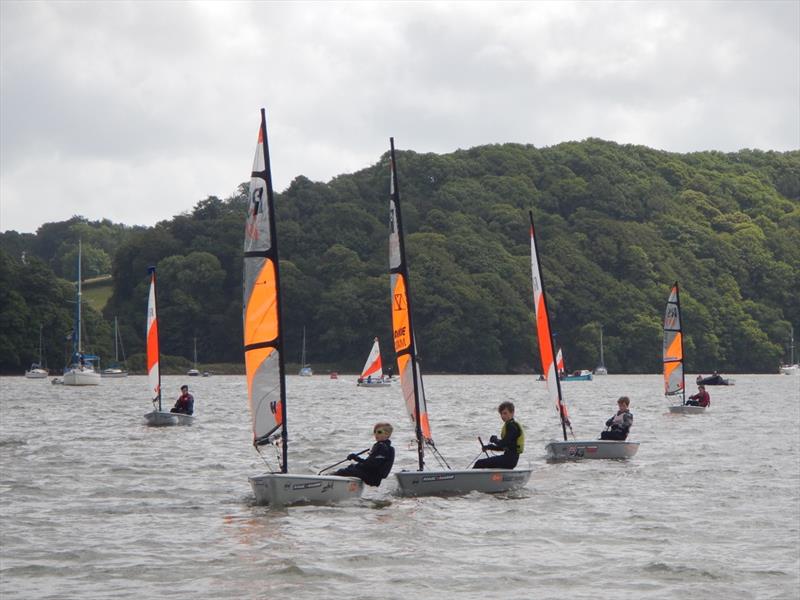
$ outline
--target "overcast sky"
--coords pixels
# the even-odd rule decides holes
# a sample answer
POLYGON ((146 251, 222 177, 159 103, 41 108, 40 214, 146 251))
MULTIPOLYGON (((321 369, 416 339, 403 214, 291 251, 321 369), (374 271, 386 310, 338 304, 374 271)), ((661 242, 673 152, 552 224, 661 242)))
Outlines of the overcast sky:
POLYGON ((750 2, 521 2, 517 3, 161 2, 0 2, 0 230, 35 231, 42 223, 78 216, 146 226, 188 210, 210 194, 226 198, 249 176, 262 106, 267 108, 275 191, 283 191, 298 174, 321 181, 370 166, 388 149, 388 137, 394 135, 398 149, 443 153, 489 143, 517 142, 545 146, 593 137, 678 152, 751 148, 782 151, 800 149, 800 4, 797 0, 750 2))

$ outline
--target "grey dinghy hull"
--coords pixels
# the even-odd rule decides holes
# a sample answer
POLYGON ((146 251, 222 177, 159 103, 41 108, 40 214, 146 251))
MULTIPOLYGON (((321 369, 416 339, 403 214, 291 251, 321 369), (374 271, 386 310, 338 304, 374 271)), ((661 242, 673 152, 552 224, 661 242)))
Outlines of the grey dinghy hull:
POLYGON ((416 496, 458 494, 474 491, 489 493, 503 492, 524 487, 530 478, 532 469, 469 469, 467 470, 414 471, 403 471, 395 473, 398 483, 398 492, 404 496, 416 496))
POLYGON ((706 407, 691 405, 677 405, 673 406, 669 406, 669 412, 676 414, 700 414, 706 412, 706 407))
POLYGON ((598 459, 625 459, 633 457, 638 452, 639 442, 634 442, 607 440, 592 440, 588 441, 554 441, 547 444, 546 448, 548 460, 598 459))
POLYGON ((147 426, 163 426, 186 425, 191 425, 194 421, 194 417, 190 415, 160 411, 153 411, 144 415, 147 426))
POLYGON ((257 504, 262 505, 284 506, 296 504, 329 504, 360 497, 363 491, 363 481, 357 478, 328 475, 303 475, 276 473, 271 473, 248 478, 250 482, 257 504))

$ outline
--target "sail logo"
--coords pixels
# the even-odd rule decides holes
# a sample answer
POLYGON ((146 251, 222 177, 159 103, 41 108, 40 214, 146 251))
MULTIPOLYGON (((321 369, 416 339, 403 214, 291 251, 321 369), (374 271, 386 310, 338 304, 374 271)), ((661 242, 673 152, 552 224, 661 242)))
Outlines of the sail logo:
POLYGON ((263 212, 263 199, 264 187, 258 187, 252 191, 250 197, 250 212, 247 224, 246 225, 246 233, 247 237, 256 240, 259 238, 257 224, 258 215, 263 212))
POLYGON ((393 333, 395 339, 404 338, 406 335, 406 327, 401 327, 396 330, 395 329, 393 333))
POLYGON ((401 311, 405 310, 405 298, 403 294, 394 294, 394 310, 401 311))
POLYGON ((389 225, 391 234, 396 234, 396 229, 395 222, 396 224, 395 211, 395 207, 393 201, 390 206, 389 225))
POLYGON ((677 328, 678 315, 677 306, 671 305, 667 307, 665 318, 665 323, 664 327, 667 329, 677 328))

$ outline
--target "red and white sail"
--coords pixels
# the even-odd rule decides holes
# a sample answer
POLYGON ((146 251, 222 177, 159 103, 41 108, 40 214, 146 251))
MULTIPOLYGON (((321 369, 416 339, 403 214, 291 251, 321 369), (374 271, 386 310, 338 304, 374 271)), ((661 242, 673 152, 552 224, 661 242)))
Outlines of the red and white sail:
POLYGON ((559 375, 564 374, 565 370, 563 357, 561 348, 559 347, 557 351, 556 358, 556 370, 559 375))
POLYGON ((160 381, 159 346, 158 323, 156 303, 156 272, 155 267, 149 267, 151 277, 148 300, 146 334, 146 352, 148 380, 153 402, 157 402, 161 411, 161 390, 160 381))
POLYGON ((563 369, 563 360, 559 349, 558 355, 554 358, 554 349, 539 258, 536 242, 532 212, 530 218, 530 239, 533 298, 538 340, 542 366, 542 372, 545 378, 549 397, 555 406, 561 420, 564 437, 566 441, 566 431, 565 424, 569 424, 567 410, 562 398, 557 368, 563 369))
POLYGON ((369 377, 379 378, 383 378, 382 364, 378 338, 376 336, 373 346, 361 372, 361 378, 365 379, 369 377))

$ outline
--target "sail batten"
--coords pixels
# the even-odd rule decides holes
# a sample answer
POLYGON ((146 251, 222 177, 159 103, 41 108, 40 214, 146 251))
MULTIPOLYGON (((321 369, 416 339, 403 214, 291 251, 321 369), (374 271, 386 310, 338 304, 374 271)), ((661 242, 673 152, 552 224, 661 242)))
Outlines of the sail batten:
POLYGON ((393 339, 404 400, 408 413, 414 423, 418 449, 419 471, 424 469, 424 443, 433 444, 414 335, 409 287, 408 267, 406 258, 394 144, 394 140, 390 137, 389 252, 389 265, 392 315, 393 339))
POLYGON ((286 398, 283 341, 281 321, 280 282, 278 251, 276 242, 274 204, 266 126, 266 115, 262 108, 261 121, 251 175, 247 215, 245 224, 243 294, 243 346, 247 378, 248 400, 252 424, 254 445, 258 446, 271 441, 276 431, 281 430, 280 459, 282 472, 287 472, 286 398))

